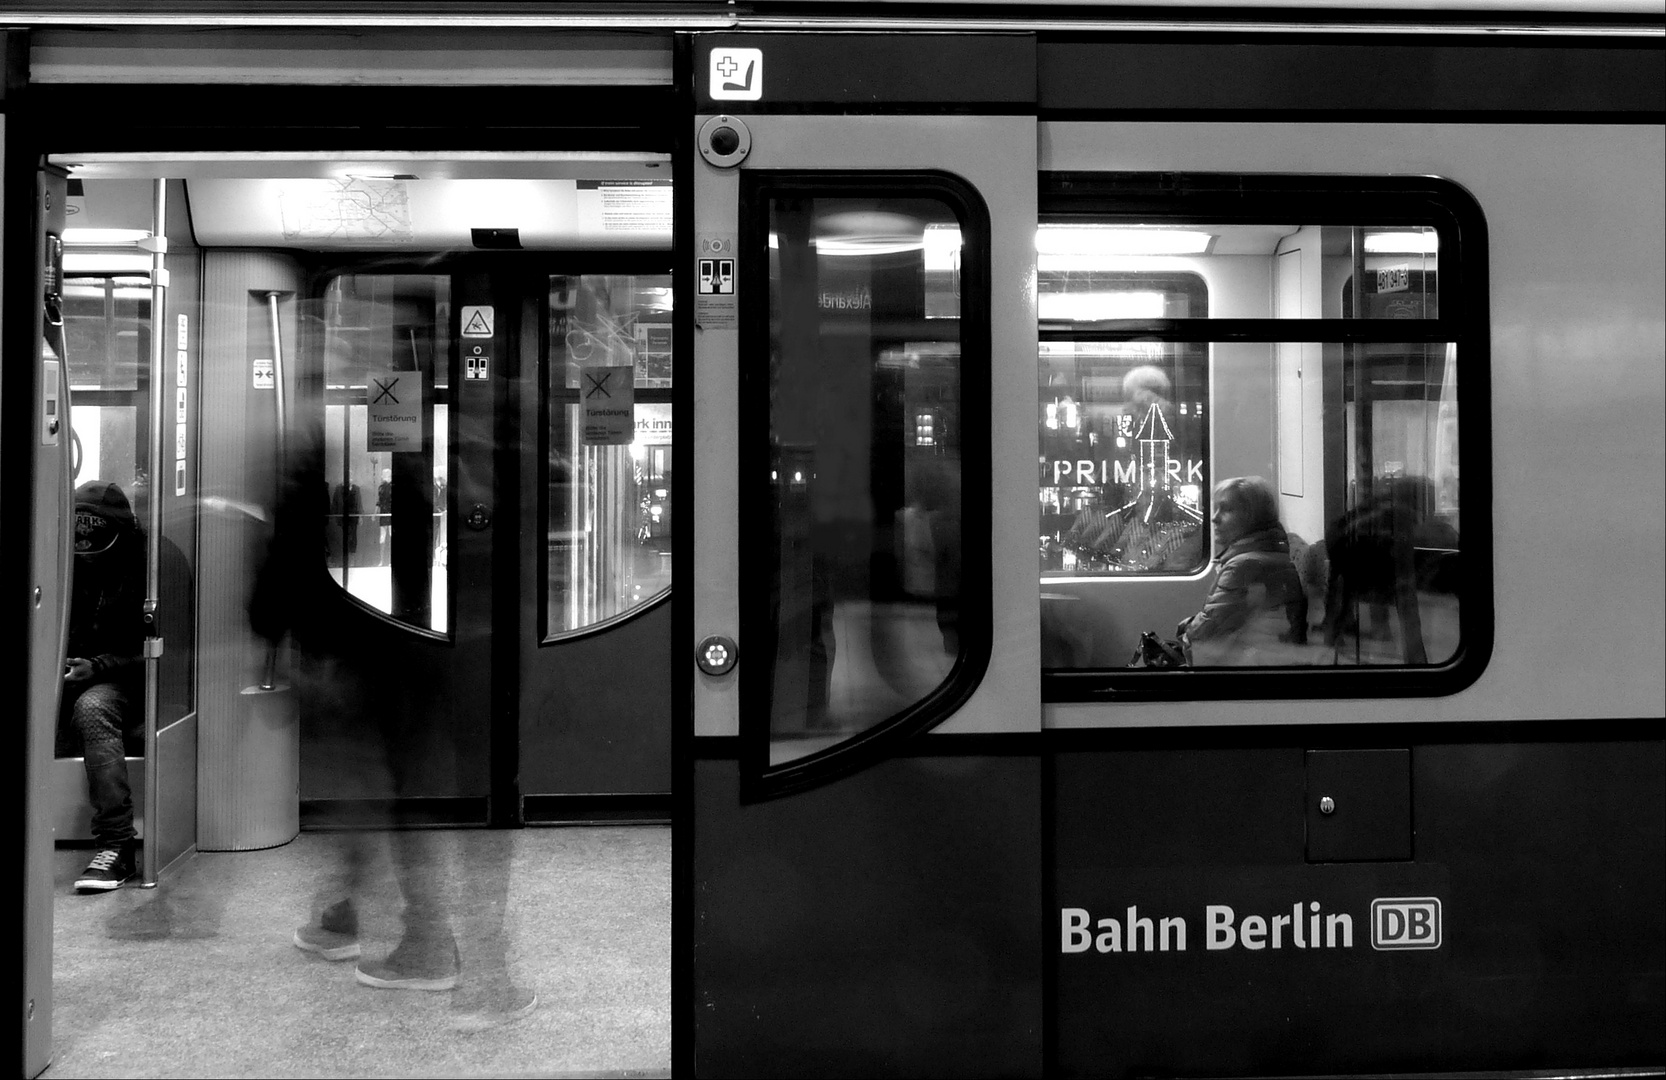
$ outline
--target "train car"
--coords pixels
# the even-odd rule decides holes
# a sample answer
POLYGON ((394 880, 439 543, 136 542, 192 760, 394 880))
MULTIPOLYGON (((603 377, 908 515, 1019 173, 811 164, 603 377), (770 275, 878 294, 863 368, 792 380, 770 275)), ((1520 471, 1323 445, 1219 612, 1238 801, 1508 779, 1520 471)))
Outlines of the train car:
POLYGON ((6 12, 0 463, 8 655, 23 735, 12 758, 19 1064, 24 1075, 1351 1076, 1630 1076, 1666 1072, 1666 571, 1666 6, 1658 2, 1053 3, 689 3, 12 5, 6 12), (77 741, 80 636, 116 550, 128 550, 130 644, 83 670, 128 679, 121 752, 77 741), (88 790, 124 761, 136 838, 88 790), (332 868, 346 867, 363 923, 322 905, 332 868), (399 966, 415 939, 439 949, 432 978, 399 966))

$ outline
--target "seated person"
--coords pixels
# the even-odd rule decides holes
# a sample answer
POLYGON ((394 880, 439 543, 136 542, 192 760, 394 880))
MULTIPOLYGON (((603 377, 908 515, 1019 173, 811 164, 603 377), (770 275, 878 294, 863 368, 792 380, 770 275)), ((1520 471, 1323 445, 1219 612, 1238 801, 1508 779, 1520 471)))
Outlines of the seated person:
POLYGON ((1213 490, 1213 518, 1217 573, 1202 610, 1179 623, 1177 631, 1195 666, 1244 666, 1312 663, 1306 650, 1308 603, 1303 585, 1291 560, 1289 538, 1278 518, 1277 496, 1269 482, 1259 476, 1223 479, 1213 490))
POLYGON ((142 727, 144 675, 142 660, 145 548, 143 537, 125 494, 117 484, 92 480, 75 491, 74 558, 71 607, 60 724, 82 752, 94 814, 92 825, 97 852, 74 886, 79 891, 115 890, 134 874, 136 839, 132 799, 125 759, 127 738, 142 727))

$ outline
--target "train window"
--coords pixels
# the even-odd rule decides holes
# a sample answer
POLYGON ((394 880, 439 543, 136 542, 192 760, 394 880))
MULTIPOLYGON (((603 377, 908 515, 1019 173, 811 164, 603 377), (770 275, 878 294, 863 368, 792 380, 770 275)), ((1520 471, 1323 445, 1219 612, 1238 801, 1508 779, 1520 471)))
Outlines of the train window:
MULTIPOLYGON (((142 373, 148 371, 150 287, 149 278, 131 278, 112 275, 73 276, 66 274, 63 315, 66 353, 72 390, 138 391, 142 373)), ((66 256, 66 261, 90 255, 73 249, 66 256)))
POLYGON ((963 267, 980 263, 987 241, 967 236, 969 213, 941 183, 918 188, 855 176, 843 189, 828 179, 758 179, 750 237, 742 242, 769 263, 767 304, 751 309, 750 338, 767 357, 742 373, 743 408, 759 411, 750 450, 742 446, 744 517, 741 561, 772 581, 748 625, 767 627, 752 685, 768 695, 767 770, 804 769, 896 725, 927 724, 984 622, 973 605, 963 606, 962 575, 978 562, 976 508, 963 506, 961 491, 967 476, 965 388, 975 384, 982 349, 963 267))
POLYGON ((150 278, 130 276, 133 260, 141 259, 148 270, 149 256, 132 248, 90 244, 73 231, 65 256, 66 278, 63 293, 63 338, 72 396, 72 470, 78 481, 97 478, 118 484, 136 499, 145 496, 143 486, 134 486, 144 471, 145 393, 149 378, 150 278))
POLYGON ((669 275, 562 275, 549 278, 550 331, 547 485, 546 639, 624 616, 668 594, 671 581, 673 518, 672 510, 671 345, 672 289, 669 275), (628 431, 586 422, 587 400, 611 393, 609 379, 630 384, 633 416, 628 431))
POLYGON ((1484 563, 1460 481, 1460 445, 1475 443, 1474 379, 1485 369, 1485 296, 1452 292, 1465 252, 1480 250, 1483 226, 1468 197, 1441 183, 1291 196, 1262 179, 1251 193, 1201 182, 1196 191, 1136 197, 1140 210, 1128 212, 1075 176, 1054 185, 1037 237, 1040 332, 1040 539, 1044 684, 1054 701, 1094 696, 1109 688, 1135 696, 1297 696, 1334 693, 1342 673, 1383 668, 1408 693, 1438 685, 1471 645, 1490 641, 1485 586, 1469 573, 1484 563), (1257 669, 1294 669, 1320 681, 1243 681, 1257 669))
POLYGON ((325 484, 328 488, 327 561, 333 579, 364 604, 417 628, 443 633, 448 629, 446 522, 449 413, 444 359, 436 364, 434 342, 447 340, 450 312, 450 277, 443 275, 397 274, 341 274, 330 279, 324 291, 325 421, 325 484), (420 448, 377 450, 369 408, 396 378, 421 384, 420 448))

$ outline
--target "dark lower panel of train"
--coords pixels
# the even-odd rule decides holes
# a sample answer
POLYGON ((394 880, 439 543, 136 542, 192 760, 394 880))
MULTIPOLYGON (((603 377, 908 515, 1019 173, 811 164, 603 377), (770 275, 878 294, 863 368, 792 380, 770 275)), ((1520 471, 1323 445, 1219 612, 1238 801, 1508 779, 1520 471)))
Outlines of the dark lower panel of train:
POLYGON ((726 1077, 973 1076, 1033 1074, 1040 1059, 1042 980, 1040 764, 1034 756, 952 756, 898 759, 787 800, 740 806, 734 760, 698 760, 696 766, 694 961, 696 1074, 726 1077))
POLYGON ((715 1076, 805 1075, 1106 1076, 1308 1074, 1660 1066, 1666 1052, 1666 747, 1654 742, 1439 744, 1360 752, 1289 749, 1081 750, 1035 755, 906 758, 785 802, 739 807, 733 761, 699 761, 694 926, 697 1073, 715 1076))
POLYGON ((1053 759, 1057 957, 1053 1004, 1058 1076, 1378 1072, 1659 1066, 1666 1058, 1666 755, 1660 742, 1417 745, 1397 752, 1276 750, 1114 751, 1062 754, 1053 759), (1065 911, 1074 908, 1117 924, 1120 951, 1100 951, 1101 940, 1070 953, 1065 911), (1357 810, 1377 819, 1349 841, 1361 850, 1315 852, 1330 822, 1357 810), (1397 830, 1409 832, 1411 858, 1368 857, 1397 830), (1331 816, 1316 810, 1324 794, 1334 794, 1331 816))

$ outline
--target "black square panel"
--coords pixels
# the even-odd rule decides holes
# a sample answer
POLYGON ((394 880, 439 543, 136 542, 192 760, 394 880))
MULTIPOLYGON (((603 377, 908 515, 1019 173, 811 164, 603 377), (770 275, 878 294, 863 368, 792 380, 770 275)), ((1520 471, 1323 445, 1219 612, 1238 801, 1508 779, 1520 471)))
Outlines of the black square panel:
POLYGON ((1306 758, 1306 855, 1309 862, 1410 860, 1413 854, 1413 837, 1409 749, 1307 751, 1306 758))

